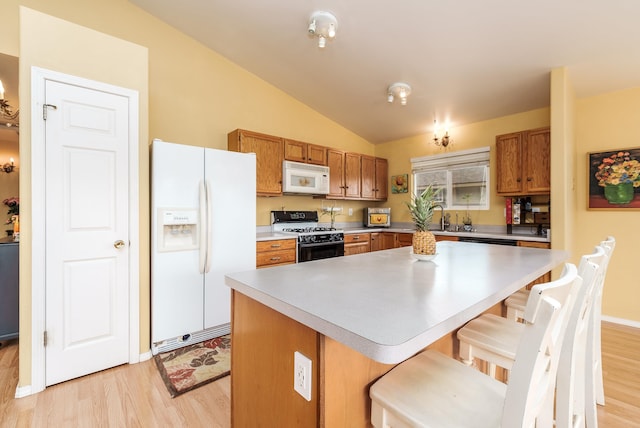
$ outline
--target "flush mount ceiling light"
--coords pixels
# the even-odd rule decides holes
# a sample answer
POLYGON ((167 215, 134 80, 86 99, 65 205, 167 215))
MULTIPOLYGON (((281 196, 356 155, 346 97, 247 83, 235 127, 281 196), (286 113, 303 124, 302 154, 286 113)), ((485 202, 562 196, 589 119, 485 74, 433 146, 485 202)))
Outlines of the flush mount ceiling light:
POLYGON ((318 37, 318 48, 324 48, 327 40, 331 40, 335 37, 338 25, 336 17, 329 12, 319 11, 315 11, 311 16, 309 21, 308 32, 312 37, 318 37))
POLYGON ((403 106, 407 104, 407 98, 411 93, 411 87, 406 83, 399 82, 391 84, 388 88, 387 95, 387 101, 392 104, 396 98, 400 99, 400 102, 403 106))

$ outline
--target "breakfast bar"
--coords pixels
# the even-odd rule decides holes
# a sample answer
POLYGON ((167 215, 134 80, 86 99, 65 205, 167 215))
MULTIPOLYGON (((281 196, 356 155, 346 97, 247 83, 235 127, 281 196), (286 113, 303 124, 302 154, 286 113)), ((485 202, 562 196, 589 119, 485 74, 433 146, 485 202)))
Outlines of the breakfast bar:
POLYGON ((455 355, 454 331, 469 320, 500 305, 507 296, 561 264, 569 256, 565 251, 457 242, 439 242, 435 259, 427 261, 414 259, 409 247, 230 274, 225 280, 232 289, 232 373, 231 377, 232 423, 234 427, 255 426, 369 426, 368 388, 370 384, 394 366, 427 347, 434 347, 449 355, 455 355), (294 354, 296 350, 312 360, 311 401, 294 392, 294 354))

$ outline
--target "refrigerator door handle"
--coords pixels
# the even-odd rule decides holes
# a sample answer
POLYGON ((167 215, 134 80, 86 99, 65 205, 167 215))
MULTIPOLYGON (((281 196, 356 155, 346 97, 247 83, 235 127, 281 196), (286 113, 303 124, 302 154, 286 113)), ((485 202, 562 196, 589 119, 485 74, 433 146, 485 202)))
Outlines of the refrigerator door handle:
POLYGON ((207 196, 205 183, 203 179, 199 184, 199 214, 200 218, 199 225, 199 269, 200 273, 205 273, 208 245, 207 235, 208 219, 207 196))
POLYGON ((206 180, 205 184, 207 205, 206 203, 207 210, 206 235, 206 257, 205 268, 204 273, 208 273, 211 269, 212 258, 213 256, 212 252, 213 252, 212 246, 213 216, 212 197, 211 192, 212 186, 210 180, 206 180))

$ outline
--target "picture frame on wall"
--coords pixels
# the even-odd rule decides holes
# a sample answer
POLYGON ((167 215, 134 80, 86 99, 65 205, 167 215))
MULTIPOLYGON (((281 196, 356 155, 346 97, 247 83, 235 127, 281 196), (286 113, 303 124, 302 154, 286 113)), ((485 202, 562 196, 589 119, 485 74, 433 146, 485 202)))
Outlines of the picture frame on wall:
POLYGON ((408 193, 408 174, 401 174, 397 175, 391 177, 391 193, 395 194, 402 193, 408 193))
POLYGON ((640 147, 621 149, 588 153, 588 193, 587 197, 589 210, 640 210, 640 147))

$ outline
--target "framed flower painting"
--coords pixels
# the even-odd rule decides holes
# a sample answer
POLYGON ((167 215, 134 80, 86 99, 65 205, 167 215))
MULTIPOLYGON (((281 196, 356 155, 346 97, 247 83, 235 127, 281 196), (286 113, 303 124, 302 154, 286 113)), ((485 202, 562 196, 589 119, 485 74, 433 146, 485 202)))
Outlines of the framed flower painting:
POLYGON ((640 148, 632 148, 601 152, 593 152, 588 154, 589 163, 588 168, 589 173, 588 182, 588 209, 618 210, 623 209, 640 210, 640 148))
POLYGON ((391 177, 391 189, 393 194, 402 193, 408 193, 408 174, 402 174, 400 175, 396 175, 391 177))

